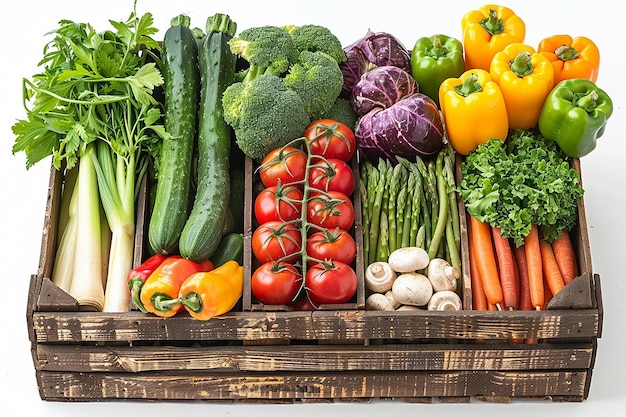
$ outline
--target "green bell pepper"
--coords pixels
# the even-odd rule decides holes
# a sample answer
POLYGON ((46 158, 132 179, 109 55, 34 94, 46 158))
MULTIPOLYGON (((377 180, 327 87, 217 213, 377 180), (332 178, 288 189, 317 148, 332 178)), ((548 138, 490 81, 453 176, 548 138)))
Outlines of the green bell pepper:
POLYGON ((433 99, 439 108, 439 88, 442 82, 448 78, 457 78, 465 71, 465 66, 462 43, 458 40, 452 37, 440 34, 437 34, 430 37, 422 37, 417 40, 411 53, 411 72, 413 77, 419 85, 419 91, 433 99))
POLYGON ((566 155, 573 158, 583 157, 595 149, 597 139, 603 135, 607 121, 611 116, 613 109, 613 102, 606 92, 601 89, 592 81, 585 79, 566 79, 557 84, 547 97, 541 111, 538 123, 538 127, 542 135, 546 138, 556 141, 566 155))

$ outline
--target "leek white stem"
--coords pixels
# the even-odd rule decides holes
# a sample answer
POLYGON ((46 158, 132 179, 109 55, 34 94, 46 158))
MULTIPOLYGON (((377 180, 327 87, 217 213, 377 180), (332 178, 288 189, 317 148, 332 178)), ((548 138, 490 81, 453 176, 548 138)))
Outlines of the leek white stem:
POLYGON ((70 289, 70 293, 78 302, 82 309, 101 311, 104 303, 104 289, 102 285, 101 264, 100 204, 96 174, 94 166, 95 151, 93 143, 88 145, 84 153, 80 158, 79 165, 77 213, 78 231, 75 255, 74 272, 70 289))
POLYGON ((62 198, 67 206, 66 215, 63 222, 59 221, 59 226, 63 226, 63 230, 58 233, 59 239, 56 252, 54 267, 52 273, 52 281, 65 292, 69 293, 73 276, 78 223, 77 215, 78 201, 78 187, 69 188, 65 186, 62 198))

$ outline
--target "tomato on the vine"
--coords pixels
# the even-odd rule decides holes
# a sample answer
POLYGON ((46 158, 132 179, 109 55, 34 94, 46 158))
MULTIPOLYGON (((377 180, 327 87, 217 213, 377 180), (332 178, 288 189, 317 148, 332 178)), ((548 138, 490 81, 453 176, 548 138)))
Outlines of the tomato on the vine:
POLYGON ((320 261, 330 260, 339 261, 349 265, 353 262, 357 250, 354 238, 346 231, 342 229, 337 228, 333 229, 326 229, 315 232, 307 239, 306 246, 306 251, 307 255, 320 261))
POLYGON ((285 184, 304 180, 306 172, 307 159, 307 155, 303 150, 293 147, 287 146, 274 149, 267 154, 263 159, 259 167, 259 175, 262 183, 266 187, 277 185, 278 183, 285 184))
POLYGON ((349 197, 342 193, 335 191, 330 191, 326 193, 319 192, 311 193, 310 197, 307 203, 307 221, 317 226, 329 229, 338 228, 348 230, 353 226, 354 220, 354 207, 349 197))
POLYGON ((308 125, 304 132, 303 136, 310 142, 310 150, 313 155, 321 155, 327 158, 336 158, 347 162, 351 159, 356 150, 356 139, 353 130, 347 125, 341 122, 330 119, 322 119, 314 121, 308 125))
POLYGON ((338 191, 350 197, 354 191, 355 183, 354 173, 348 163, 340 159, 334 158, 323 158, 315 157, 311 159, 313 163, 310 167, 308 179, 309 186, 315 189, 323 191, 338 191))
POLYGON ((251 245, 255 258, 262 263, 282 260, 293 263, 300 259, 301 243, 301 230, 292 223, 285 223, 281 221, 270 221, 260 225, 253 233, 251 245))
POLYGON ((281 184, 279 185, 267 187, 260 191, 255 200, 254 207, 255 217, 259 224, 274 220, 280 220, 284 222, 288 222, 299 218, 301 211, 303 195, 301 190, 294 185, 285 185, 281 184))
POLYGON ((348 265, 339 261, 319 263, 311 267, 307 270, 305 283, 307 292, 309 297, 314 304, 323 304, 346 303, 353 297, 357 289, 357 277, 355 271, 348 265))
POLYGON ((302 285, 303 279, 300 272, 294 265, 284 262, 266 262, 257 268, 251 276, 251 291, 253 296, 261 303, 271 305, 278 305, 289 304, 295 300, 302 285))

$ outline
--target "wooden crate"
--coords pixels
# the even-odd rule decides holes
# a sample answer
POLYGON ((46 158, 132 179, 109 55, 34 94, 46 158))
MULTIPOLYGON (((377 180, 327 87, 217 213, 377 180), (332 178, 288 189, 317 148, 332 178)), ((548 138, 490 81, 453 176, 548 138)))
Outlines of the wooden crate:
MULTIPOLYGON (((415 403, 444 402, 469 402, 471 398, 495 402, 507 402, 513 399, 546 399, 581 402, 588 397, 598 340, 601 335, 603 310, 599 275, 593 274, 583 199, 579 203, 579 227, 574 232, 582 275, 555 297, 547 311, 375 312, 358 308, 307 312, 238 310, 207 321, 195 320, 184 314, 167 319, 132 311, 128 313, 99 313, 80 311, 75 300, 51 282, 51 276, 62 175, 52 169, 39 268, 31 278, 27 315, 33 361, 41 399, 52 401, 159 400, 293 403, 299 402, 366 401, 373 399, 396 399, 415 403), (539 339, 536 344, 511 344, 509 339, 539 339)), ((464 269, 465 304, 469 302, 469 273, 464 269)), ((467 234, 463 226, 463 255, 467 256, 467 234)), ((143 222, 143 214, 140 210, 137 222, 143 222)), ((141 242, 143 237, 140 229, 136 241, 141 242)))

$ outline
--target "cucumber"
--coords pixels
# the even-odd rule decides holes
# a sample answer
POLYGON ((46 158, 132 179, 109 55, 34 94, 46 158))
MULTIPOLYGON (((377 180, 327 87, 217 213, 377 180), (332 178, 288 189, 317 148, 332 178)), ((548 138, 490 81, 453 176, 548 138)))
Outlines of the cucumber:
POLYGON ((164 79, 165 128, 168 134, 163 140, 159 157, 154 204, 148 227, 148 241, 153 252, 169 255, 177 251, 180 236, 188 216, 191 203, 190 187, 192 171, 192 159, 197 127, 197 111, 200 94, 200 77, 198 65, 198 52, 196 40, 192 31, 189 27, 190 21, 189 17, 181 15, 172 19, 171 26, 164 35, 162 52, 162 72, 164 79))
POLYGON ((183 229, 179 242, 180 255, 191 260, 198 261, 209 259, 220 243, 228 213, 230 195, 229 156, 232 138, 231 127, 224 121, 221 97, 225 89, 233 82, 236 65, 236 56, 231 52, 228 42, 235 34, 236 24, 225 14, 215 14, 207 20, 206 34, 198 53, 201 79, 201 92, 198 121, 198 141, 197 188, 192 209, 183 229))
POLYGON ((243 265, 243 253, 244 239, 242 234, 238 233, 230 233, 223 236, 219 244, 210 259, 214 266, 216 268, 231 260, 236 261, 239 265, 243 265))

